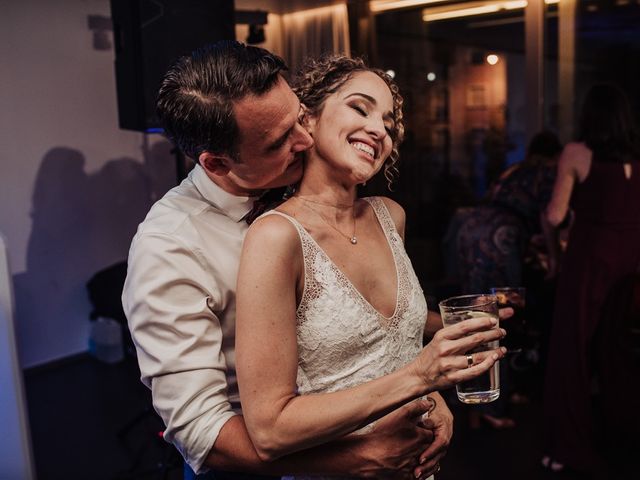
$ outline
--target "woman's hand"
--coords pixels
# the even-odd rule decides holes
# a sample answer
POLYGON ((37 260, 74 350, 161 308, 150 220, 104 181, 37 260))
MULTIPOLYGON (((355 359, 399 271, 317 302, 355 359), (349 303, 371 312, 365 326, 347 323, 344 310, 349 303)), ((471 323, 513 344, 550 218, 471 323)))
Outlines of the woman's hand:
POLYGON ((467 353, 484 344, 501 339, 506 335, 505 329, 497 328, 497 319, 488 316, 474 318, 443 328, 436 333, 432 339, 413 362, 415 373, 424 383, 428 392, 449 388, 461 382, 469 380, 487 371, 496 361, 504 356, 506 349, 501 347, 473 353, 469 359, 467 353))

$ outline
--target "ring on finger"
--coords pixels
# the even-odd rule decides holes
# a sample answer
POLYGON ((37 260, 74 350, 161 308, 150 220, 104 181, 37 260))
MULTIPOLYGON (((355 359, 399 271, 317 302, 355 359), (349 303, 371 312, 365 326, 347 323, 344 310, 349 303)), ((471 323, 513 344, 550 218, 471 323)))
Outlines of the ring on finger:
POLYGON ((474 365, 473 356, 472 354, 467 354, 466 357, 467 363, 467 367, 465 368, 469 368, 474 365))

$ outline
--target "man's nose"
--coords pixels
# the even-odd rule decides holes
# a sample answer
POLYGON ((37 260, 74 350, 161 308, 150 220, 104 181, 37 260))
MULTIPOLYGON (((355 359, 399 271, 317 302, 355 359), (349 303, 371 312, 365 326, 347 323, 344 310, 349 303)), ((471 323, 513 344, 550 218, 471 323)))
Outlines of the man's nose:
POLYGON ((311 136, 302 125, 297 124, 295 127, 295 131, 296 139, 293 145, 293 151, 296 152, 303 151, 308 149, 312 146, 314 142, 311 136))

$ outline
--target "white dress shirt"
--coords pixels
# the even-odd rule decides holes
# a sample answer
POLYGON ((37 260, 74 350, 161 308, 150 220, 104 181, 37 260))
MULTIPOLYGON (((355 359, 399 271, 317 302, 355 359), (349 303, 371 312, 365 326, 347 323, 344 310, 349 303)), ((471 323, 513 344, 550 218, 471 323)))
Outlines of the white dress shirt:
POLYGON ((128 272, 122 298, 131 333, 136 346, 142 381, 152 390, 154 407, 166 424, 165 439, 176 446, 196 473, 207 471, 203 464, 224 423, 235 414, 231 403, 239 403, 234 356, 236 301, 236 281, 242 243, 248 226, 243 219, 253 204, 253 198, 234 196, 221 189, 208 178, 201 166, 197 165, 182 183, 171 190, 153 206, 134 237, 128 259, 128 272))

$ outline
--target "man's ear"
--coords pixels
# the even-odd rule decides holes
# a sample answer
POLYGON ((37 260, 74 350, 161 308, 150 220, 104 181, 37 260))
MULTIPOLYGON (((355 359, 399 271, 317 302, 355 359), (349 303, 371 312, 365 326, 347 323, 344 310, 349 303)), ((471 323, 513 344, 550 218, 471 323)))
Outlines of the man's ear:
POLYGON ((205 151, 199 155, 198 160, 203 169, 209 174, 217 176, 224 176, 228 174, 230 170, 230 165, 232 162, 231 158, 225 155, 215 154, 205 151))

